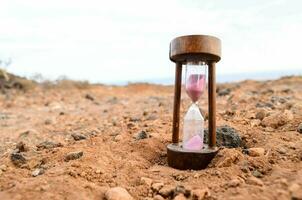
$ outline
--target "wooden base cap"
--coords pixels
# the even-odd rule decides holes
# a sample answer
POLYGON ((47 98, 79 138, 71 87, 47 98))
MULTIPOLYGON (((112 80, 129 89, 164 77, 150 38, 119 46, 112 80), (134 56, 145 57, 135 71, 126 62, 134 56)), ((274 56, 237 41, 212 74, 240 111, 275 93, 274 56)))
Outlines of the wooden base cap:
POLYGON ((182 170, 192 169, 195 170, 205 169, 218 152, 218 148, 209 148, 206 144, 205 146, 202 150, 198 151, 191 151, 183 149, 181 143, 176 143, 178 144, 168 144, 167 149, 168 165, 171 167, 182 170))

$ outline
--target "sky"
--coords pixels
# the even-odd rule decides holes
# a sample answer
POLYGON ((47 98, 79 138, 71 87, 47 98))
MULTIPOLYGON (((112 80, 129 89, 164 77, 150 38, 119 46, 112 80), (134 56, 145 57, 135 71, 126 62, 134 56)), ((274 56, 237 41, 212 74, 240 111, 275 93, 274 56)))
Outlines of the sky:
POLYGON ((174 65, 169 59, 169 44, 172 39, 178 36, 190 34, 204 34, 213 35, 220 38, 222 42, 222 59, 217 65, 217 72, 220 76, 241 73, 247 74, 278 71, 302 71, 301 49, 302 45, 302 0, 296 0, 185 0, 154 0, 150 1, 132 0, 113 0, 107 1, 93 0, 0 0, 0 59, 5 60, 12 59, 11 66, 5 67, 7 71, 29 77, 39 74, 48 79, 55 79, 63 75, 73 79, 104 83, 112 83, 126 81, 158 80, 174 76, 174 65))

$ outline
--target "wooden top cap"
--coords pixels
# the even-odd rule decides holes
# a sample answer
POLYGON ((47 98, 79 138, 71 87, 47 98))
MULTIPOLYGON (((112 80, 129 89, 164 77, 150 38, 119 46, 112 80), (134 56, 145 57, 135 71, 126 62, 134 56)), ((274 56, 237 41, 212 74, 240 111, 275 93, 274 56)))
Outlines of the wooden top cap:
POLYGON ((221 43, 220 39, 217 38, 212 36, 204 35, 187 35, 189 36, 184 36, 178 37, 172 40, 170 44, 170 54, 169 52, 170 59, 174 62, 199 61, 213 61, 217 62, 220 60, 221 54, 221 43))

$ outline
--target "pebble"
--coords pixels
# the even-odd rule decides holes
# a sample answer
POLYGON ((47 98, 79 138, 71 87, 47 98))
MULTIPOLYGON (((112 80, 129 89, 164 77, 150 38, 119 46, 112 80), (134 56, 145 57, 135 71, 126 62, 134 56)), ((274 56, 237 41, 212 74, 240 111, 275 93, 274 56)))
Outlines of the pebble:
POLYGON ((5 171, 7 170, 7 166, 5 164, 1 164, 3 165, 0 165, 0 171, 6 172, 5 171))
POLYGON ((257 112, 255 117, 257 118, 255 119, 263 120, 265 118, 266 114, 266 112, 262 109, 257 112))
POLYGON ((149 178, 145 177, 141 177, 140 181, 142 185, 143 184, 146 185, 150 187, 151 187, 151 186, 153 182, 153 180, 149 178))
POLYGON ((157 193, 164 185, 164 183, 160 182, 158 183, 153 183, 152 186, 152 190, 156 191, 157 193))
POLYGON ((247 177, 246 183, 252 185, 263 186, 264 185, 262 181, 261 179, 260 181, 260 179, 253 176, 252 176, 248 178, 247 177))
POLYGON ((185 188, 185 187, 181 185, 177 185, 175 188, 173 194, 174 192, 174 196, 180 194, 185 194, 183 195, 188 197, 190 195, 191 191, 190 190, 185 188))
POLYGON ((86 139, 86 136, 82 134, 78 133, 75 133, 71 134, 71 135, 75 141, 84 140, 86 139))
POLYGON ((207 196, 209 196, 210 192, 209 194, 209 189, 207 188, 205 189, 198 189, 192 190, 192 199, 195 200, 202 200, 207 196))
POLYGON ((127 191, 127 190, 121 187, 113 187, 115 188, 110 188, 110 189, 106 191, 105 195, 105 199, 108 200, 133 200, 133 198, 127 191))
POLYGON ((38 150, 46 149, 50 149, 58 147, 62 147, 63 145, 60 143, 58 143, 50 141, 45 141, 37 145, 38 150))
POLYGON ((119 135, 117 135, 114 137, 114 141, 117 142, 121 141, 123 138, 123 137, 120 133, 119 135))
POLYGON ((50 119, 46 119, 44 122, 45 125, 49 125, 53 123, 54 122, 50 119))
POLYGON ((261 123, 262 126, 267 127, 275 128, 275 129, 284 125, 291 121, 293 119, 293 115, 291 111, 287 110, 283 111, 285 112, 278 112, 271 114, 271 115, 264 118, 261 123))
POLYGON ((155 195, 153 199, 154 200, 164 200, 164 198, 160 195, 155 195))
POLYGON ((267 107, 268 108, 275 109, 275 107, 272 103, 268 102, 264 103, 260 103, 258 102, 255 106, 258 108, 266 108, 267 107))
POLYGON ((272 96, 271 98, 271 102, 274 103, 279 103, 283 104, 287 102, 287 99, 282 97, 276 96, 272 96))
POLYGON ((140 117, 130 117, 129 121, 132 122, 137 122, 141 121, 140 117))
POLYGON ((38 168, 36 169, 32 172, 32 176, 34 177, 44 174, 45 170, 42 168, 38 168))
MULTIPOLYGON (((238 132, 233 128, 227 125, 223 125, 225 126, 218 127, 216 130, 217 146, 222 146, 230 148, 236 148, 241 146, 242 142, 242 140, 238 132)), ((205 143, 208 143, 208 137, 209 133, 207 128, 204 132, 204 139, 205 143)))
POLYGON ((294 183, 290 185, 288 189, 290 191, 291 195, 291 199, 294 200, 302 200, 302 190, 301 186, 300 186, 296 183, 294 183))
POLYGON ((96 169, 95 173, 98 174, 103 174, 103 171, 100 169, 96 169))
POLYGON ((180 194, 176 196, 175 197, 173 200, 187 200, 187 198, 182 194, 180 194))
POLYGON ((224 89, 218 90, 217 94, 218 92, 218 96, 225 96, 230 94, 231 93, 231 89, 229 88, 224 89))
POLYGON ((262 122, 258 119, 254 119, 250 121, 251 126, 254 127, 259 126, 261 123, 262 122))
POLYGON ((159 194, 166 198, 173 195, 173 194, 175 187, 174 187, 170 185, 166 185, 164 186, 159 190, 159 194))
POLYGON ((86 93, 85 98, 91 101, 94 101, 94 97, 92 95, 88 94, 87 95, 86 93))
POLYGON ((286 154, 286 152, 287 152, 285 148, 281 147, 277 149, 277 153, 278 152, 281 154, 286 154))
POLYGON ((145 131, 141 131, 135 135, 135 139, 138 140, 140 140, 145 139, 149 137, 148 133, 145 131))
POLYGON ((83 151, 77 151, 75 152, 71 152, 65 155, 65 159, 63 159, 67 162, 71 160, 79 159, 79 158, 83 156, 83 151))
POLYGON ((297 132, 298 132, 302 134, 302 123, 300 123, 297 128, 297 132))
POLYGON ((263 174, 257 170, 254 170, 252 173, 253 176, 259 178, 263 177, 263 174))
POLYGON ((233 179, 229 181, 229 183, 228 181, 226 185, 229 187, 236 187, 240 185, 240 180, 237 179, 233 179))
POLYGON ((18 142, 16 146, 16 150, 19 152, 24 152, 28 151, 28 148, 26 144, 22 141, 18 142))
POLYGON ((118 98, 116 97, 112 97, 106 101, 111 104, 115 104, 118 103, 118 98))
POLYGON ((12 162, 15 166, 20 167, 24 164, 26 163, 26 159, 23 155, 22 153, 15 153, 15 152, 11 154, 10 158, 12 162))
POLYGON ((264 148, 249 148, 248 151, 248 155, 254 157, 256 157, 263 156, 265 152, 264 148))
POLYGON ((211 164, 212 165, 219 168, 222 167, 229 167, 233 164, 235 164, 244 158, 241 152, 235 149, 222 149, 222 151, 221 149, 213 160, 211 164))

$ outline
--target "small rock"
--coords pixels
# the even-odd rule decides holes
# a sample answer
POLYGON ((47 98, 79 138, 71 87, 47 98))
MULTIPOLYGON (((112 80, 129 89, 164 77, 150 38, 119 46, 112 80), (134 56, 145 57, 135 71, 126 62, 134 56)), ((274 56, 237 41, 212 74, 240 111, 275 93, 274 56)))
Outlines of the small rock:
POLYGON ((86 93, 85 98, 91 101, 94 101, 94 97, 92 95, 88 94, 87 95, 86 93))
POLYGON ((255 117, 257 118, 255 119, 263 120, 265 118, 266 114, 266 112, 262 109, 257 112, 255 117))
POLYGON ((272 103, 268 102, 266 103, 262 103, 258 102, 255 106, 258 108, 268 108, 275 109, 275 107, 272 103))
POLYGON ((114 97, 110 98, 107 102, 111 104, 115 104, 118 103, 118 98, 117 97, 114 97))
POLYGON ((153 199, 154 200, 166 200, 160 195, 155 195, 153 199))
POLYGON ((252 173, 253 176, 258 178, 262 178, 263 176, 263 174, 257 170, 254 170, 252 173))
POLYGON ((278 152, 281 154, 286 154, 286 152, 287 152, 285 148, 281 147, 277 149, 277 153, 278 152))
POLYGON ((166 198, 173 195, 174 189, 174 187, 170 185, 165 185, 167 186, 163 186, 159 191, 159 194, 166 198))
POLYGON ((18 152, 24 152, 28 151, 28 148, 26 144, 22 141, 21 140, 18 144, 17 142, 16 149, 18 152))
POLYGON ((86 139, 86 136, 82 134, 78 133, 74 133, 71 135, 75 141, 84 140, 86 139))
POLYGON ((175 197, 173 200, 187 200, 187 198, 182 194, 180 194, 176 196, 175 197))
POLYGON ((15 153, 15 152, 11 154, 10 158, 12 162, 15 166, 20 167, 24 164, 26 163, 26 159, 23 155, 22 153, 15 153))
POLYGON ((287 102, 287 99, 282 97, 276 96, 272 96, 271 98, 271 102, 274 103, 279 103, 283 104, 287 102))
POLYGON ((240 168, 242 172, 247 173, 249 172, 249 167, 244 165, 245 166, 241 166, 240 168))
POLYGON ((141 177, 140 181, 142 185, 143 184, 146 185, 150 187, 152 184, 153 180, 149 178, 145 177, 141 177))
POLYGON ((32 173, 33 178, 34 177, 44 174, 44 172, 45 172, 43 168, 39 168, 35 169, 32 173))
POLYGON ((5 164, 1 164, 3 165, 0 165, 0 171, 6 172, 5 171, 7 170, 7 166, 5 164))
POLYGON ((240 180, 237 179, 233 179, 229 181, 229 183, 228 181, 226 185, 229 187, 236 187, 240 185, 240 180))
POLYGON ((294 183, 290 185, 289 188, 288 188, 291 193, 292 193, 296 191, 300 190, 300 186, 296 183, 294 183))
POLYGON ((237 163, 244 158, 244 157, 241 152, 235 149, 223 149, 218 152, 218 153, 214 158, 210 164, 210 166, 221 168, 219 167, 229 167, 233 164, 235 164, 237 163))
POLYGON ((67 162, 71 160, 79 159, 79 158, 83 156, 83 151, 77 151, 75 152, 71 152, 67 154, 66 155, 64 160, 67 162))
POLYGON ((290 188, 288 188, 291 194, 291 199, 294 200, 302 200, 302 189, 297 183, 293 183, 293 184, 288 187, 290 188))
POLYGON ((223 89, 219 90, 219 88, 217 94, 218 92, 218 96, 225 96, 230 94, 231 93, 231 89, 229 88, 225 88, 227 89, 223 89))
POLYGON ((152 186, 152 190, 158 192, 164 185, 164 183, 160 182, 158 183, 153 183, 152 186))
POLYGON ((144 131, 140 131, 140 132, 136 134, 135 138, 136 140, 140 140, 145 139, 149 137, 148 133, 144 131))
POLYGON ((152 121, 158 119, 158 116, 156 114, 152 114, 150 115, 145 119, 148 120, 152 121))
POLYGON ((182 173, 178 174, 180 173, 174 173, 176 174, 172 174, 173 178, 178 181, 182 181, 188 178, 188 175, 182 173))
POLYGON ((260 92, 263 94, 273 94, 274 92, 275 91, 271 89, 267 89, 260 92))
POLYGON ((205 189, 198 189, 192 190, 192 200, 202 200, 206 197, 209 196, 209 189, 207 188, 205 189))
POLYGON ((251 126, 254 127, 259 126, 261 124, 261 120, 257 119, 252 119, 250 122, 251 126))
POLYGON ((114 141, 118 142, 122 140, 123 138, 124 137, 120 134, 118 136, 117 134, 114 138, 114 141))
POLYGON ((298 190, 300 191, 296 191, 291 194, 291 200, 302 200, 302 190, 298 190))
POLYGON ((53 123, 54 122, 50 119, 46 119, 44 122, 45 125, 49 125, 53 123))
POLYGON ((95 173, 98 174, 103 174, 104 173, 103 170, 99 169, 96 169, 95 173))
POLYGON ((298 132, 302 134, 302 123, 300 123, 297 128, 297 132, 298 132))
POLYGON ((37 145, 37 150, 48 149, 50 149, 58 147, 61 147, 64 146, 60 143, 58 143, 50 141, 45 141, 37 145))
POLYGON ((108 200, 133 200, 133 198, 127 191, 127 190, 121 187, 113 187, 115 188, 110 188, 110 189, 106 191, 105 195, 105 199, 108 200))
POLYGON ((263 156, 265 152, 266 151, 262 148, 249 148, 248 151, 248 155, 254 157, 263 156))
POLYGON ((132 122, 137 122, 141 121, 140 117, 130 117, 129 121, 132 122))
POLYGON ((190 196, 191 191, 190 190, 185 188, 185 187, 181 185, 177 185, 174 190, 174 193, 173 191, 174 196, 177 196, 179 194, 185 194, 183 195, 187 197, 190 196))
MULTIPOLYGON (((230 148, 236 148, 241 146, 242 142, 242 140, 240 136, 237 131, 233 128, 228 126, 229 125, 223 125, 225 126, 218 127, 216 130, 217 146, 222 146, 230 148)), ((204 139, 205 143, 208 143, 208 137, 209 133, 207 128, 204 132, 204 139)))
POLYGON ((288 123, 293 119, 293 115, 291 111, 287 110, 283 111, 285 112, 278 112, 274 113, 271 115, 264 118, 261 123, 262 126, 267 127, 275 128, 275 129, 284 125, 288 123))
POLYGON ((262 181, 258 178, 252 176, 248 178, 247 177, 246 183, 252 185, 263 186, 264 185, 262 181))

